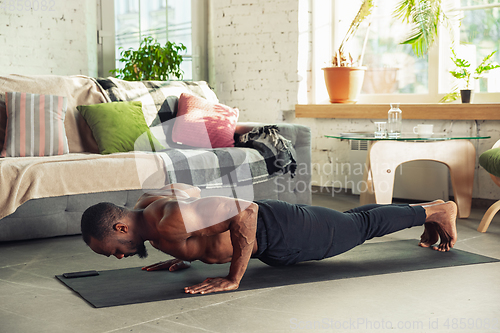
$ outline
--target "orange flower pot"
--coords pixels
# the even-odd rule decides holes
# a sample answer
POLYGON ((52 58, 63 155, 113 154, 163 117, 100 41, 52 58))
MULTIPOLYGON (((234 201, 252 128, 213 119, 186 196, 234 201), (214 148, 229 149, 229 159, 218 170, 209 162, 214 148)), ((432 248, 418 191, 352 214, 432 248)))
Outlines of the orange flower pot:
POLYGON ((366 67, 323 67, 326 86, 329 95, 330 103, 356 103, 362 88, 366 67))

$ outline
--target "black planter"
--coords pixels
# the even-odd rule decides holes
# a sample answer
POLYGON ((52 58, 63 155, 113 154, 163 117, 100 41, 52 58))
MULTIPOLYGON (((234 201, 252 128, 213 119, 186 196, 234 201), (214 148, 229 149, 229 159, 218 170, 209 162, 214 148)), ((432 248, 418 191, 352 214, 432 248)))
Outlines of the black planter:
POLYGON ((471 103, 471 99, 472 91, 470 90, 460 90, 461 97, 462 103, 471 103))

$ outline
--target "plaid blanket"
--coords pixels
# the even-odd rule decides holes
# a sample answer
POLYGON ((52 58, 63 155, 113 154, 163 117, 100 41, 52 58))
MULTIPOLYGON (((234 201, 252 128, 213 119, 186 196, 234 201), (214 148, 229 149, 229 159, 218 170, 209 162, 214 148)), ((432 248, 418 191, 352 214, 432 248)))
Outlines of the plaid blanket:
POLYGON ((202 81, 190 82, 192 81, 127 81, 111 77, 106 78, 98 78, 94 80, 100 85, 105 93, 108 102, 131 101, 141 101, 146 122, 150 127, 159 115, 163 116, 162 120, 171 119, 175 117, 175 108, 176 100, 183 92, 187 92, 209 100, 213 102, 218 102, 216 95, 210 88, 206 82, 202 81))
POLYGON ((218 192, 214 195, 229 195, 250 200, 253 200, 253 185, 266 181, 276 176, 289 172, 294 176, 296 167, 295 151, 290 141, 280 135, 276 125, 257 127, 240 138, 239 144, 249 147, 239 147, 208 149, 201 149, 186 147, 181 149, 171 148, 155 152, 163 160, 163 165, 157 165, 157 174, 145 179, 142 186, 145 189, 151 189, 169 183, 185 183, 209 190, 226 190, 230 192, 218 192))
POLYGON ((157 153, 164 162, 163 171, 166 175, 166 183, 184 183, 208 189, 213 188, 241 187, 252 185, 266 181, 272 176, 268 173, 264 159, 256 150, 241 148, 218 148, 209 150, 199 149, 170 149, 158 152, 157 153))

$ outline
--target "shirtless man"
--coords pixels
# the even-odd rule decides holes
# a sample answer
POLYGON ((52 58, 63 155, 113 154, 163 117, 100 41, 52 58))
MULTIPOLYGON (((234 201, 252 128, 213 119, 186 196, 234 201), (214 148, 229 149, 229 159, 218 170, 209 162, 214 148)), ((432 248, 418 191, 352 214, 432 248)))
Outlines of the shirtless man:
POLYGON ((227 197, 212 197, 200 198, 200 189, 184 184, 171 184, 160 190, 142 195, 133 210, 107 203, 101 203, 88 208, 82 216, 82 233, 84 240, 91 249, 99 254, 121 258, 137 254, 141 257, 148 256, 143 242, 149 240, 152 246, 176 258, 145 267, 147 271, 163 269, 173 271, 189 267, 191 261, 198 260, 210 264, 231 262, 228 276, 209 278, 199 284, 185 288, 185 293, 200 294, 237 289, 251 257, 257 258, 269 265, 290 265, 302 261, 323 259, 342 253, 374 237, 379 237, 406 228, 424 225, 424 230, 419 245, 423 247, 432 247, 438 251, 449 251, 457 241, 456 220, 457 207, 454 202, 444 202, 440 200, 429 203, 410 205, 367 205, 342 213, 328 208, 304 205, 294 205, 274 200, 267 200, 251 202, 227 197), (440 245, 433 246, 440 239, 440 245))

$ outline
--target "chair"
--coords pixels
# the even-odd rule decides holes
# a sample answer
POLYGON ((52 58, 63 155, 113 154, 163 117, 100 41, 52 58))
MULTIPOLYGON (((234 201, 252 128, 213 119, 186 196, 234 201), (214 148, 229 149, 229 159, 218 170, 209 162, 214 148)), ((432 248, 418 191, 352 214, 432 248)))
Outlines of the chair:
MULTIPOLYGON (((500 187, 500 139, 493 145, 492 149, 486 151, 480 155, 479 159, 479 163, 484 169, 490 173, 490 176, 495 184, 500 187)), ((487 229, 492 220, 495 215, 500 209, 500 199, 487 210, 483 217, 477 230, 484 233, 487 229)))

